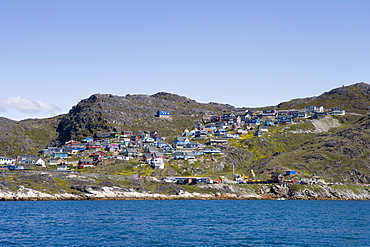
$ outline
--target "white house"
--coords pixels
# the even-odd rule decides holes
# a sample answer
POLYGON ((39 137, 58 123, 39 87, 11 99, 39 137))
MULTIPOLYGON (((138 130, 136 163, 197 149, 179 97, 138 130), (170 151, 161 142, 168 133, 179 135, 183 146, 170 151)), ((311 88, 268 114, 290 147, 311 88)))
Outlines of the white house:
POLYGON ((309 106, 311 107, 307 107, 305 108, 306 112, 324 112, 324 107, 322 106, 309 106))
POLYGON ((329 114, 334 115, 345 115, 345 110, 341 110, 343 109, 339 107, 331 107, 329 110, 329 114))
POLYGON ((57 170, 60 171, 67 171, 68 169, 67 164, 63 163, 62 164, 58 164, 57 166, 57 170))
POLYGON ((257 136, 260 137, 267 133, 268 133, 268 128, 266 127, 261 127, 257 132, 257 136))
POLYGON ((150 164, 153 168, 164 169, 164 162, 162 158, 153 158, 150 160, 150 164))
POLYGON ((46 167, 46 163, 43 159, 39 158, 35 163, 35 165, 43 167, 46 167))
POLYGON ((0 157, 0 164, 1 164, 5 165, 3 164, 9 165, 14 163, 15 161, 15 159, 4 157, 0 157))

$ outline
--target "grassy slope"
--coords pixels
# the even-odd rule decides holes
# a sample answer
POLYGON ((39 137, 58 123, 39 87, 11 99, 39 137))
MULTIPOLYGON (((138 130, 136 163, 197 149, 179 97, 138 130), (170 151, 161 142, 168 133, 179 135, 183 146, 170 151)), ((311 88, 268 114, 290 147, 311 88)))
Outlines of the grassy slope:
MULTIPOLYGON (((266 173, 271 174, 277 172, 284 174, 286 170, 297 170, 301 177, 309 177, 315 174, 324 178, 330 181, 355 182, 367 182, 370 176, 367 161, 370 156, 369 145, 370 132, 361 126, 368 124, 370 120, 366 117, 354 122, 348 122, 344 125, 329 132, 317 134, 313 133, 291 133, 291 129, 286 129, 286 127, 274 128, 269 134, 259 138, 255 137, 248 139, 238 141, 234 141, 233 145, 244 148, 248 152, 252 153, 252 159, 246 160, 244 165, 237 169, 242 173, 248 173, 249 169, 254 169, 262 178, 266 178, 266 173)), ((300 128, 297 124, 293 129, 300 128)))
POLYGON ((48 145, 52 139, 56 137, 56 133, 55 130, 60 120, 61 116, 56 117, 47 119, 29 119, 17 122, 18 121, 6 120, 2 121, 0 125, 2 135, 0 139, 0 154, 5 156, 14 157, 18 155, 34 154, 38 154, 38 151, 48 145))

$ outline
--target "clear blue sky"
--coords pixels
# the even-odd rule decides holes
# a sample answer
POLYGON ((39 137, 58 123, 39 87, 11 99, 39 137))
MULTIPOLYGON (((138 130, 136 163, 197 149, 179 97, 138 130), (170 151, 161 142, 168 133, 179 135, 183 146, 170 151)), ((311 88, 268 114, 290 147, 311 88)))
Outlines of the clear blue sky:
POLYGON ((271 0, 254 1, 212 0, 161 1, 87 0, 59 1, 16 0, 12 1, 0 1, 0 80, 1 84, 0 115, 14 120, 49 117, 68 112, 73 105, 95 93, 108 93, 116 95, 137 94, 152 94, 163 91, 179 94, 203 102, 217 102, 249 107, 274 105, 291 99, 319 95, 334 88, 359 82, 370 82, 370 1, 340 0, 287 1, 271 0))

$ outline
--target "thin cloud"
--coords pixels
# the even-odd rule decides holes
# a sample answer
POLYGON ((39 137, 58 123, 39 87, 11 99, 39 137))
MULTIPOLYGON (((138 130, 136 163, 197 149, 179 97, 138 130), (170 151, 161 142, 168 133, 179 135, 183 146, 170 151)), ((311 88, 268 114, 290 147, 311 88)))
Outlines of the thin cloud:
POLYGON ((16 109, 24 113, 34 113, 49 112, 53 112, 60 111, 60 108, 50 103, 37 100, 31 100, 19 96, 15 97, 12 97, 1 100, 0 101, 0 112, 2 108, 3 109, 7 110, 3 107, 8 107, 16 109))

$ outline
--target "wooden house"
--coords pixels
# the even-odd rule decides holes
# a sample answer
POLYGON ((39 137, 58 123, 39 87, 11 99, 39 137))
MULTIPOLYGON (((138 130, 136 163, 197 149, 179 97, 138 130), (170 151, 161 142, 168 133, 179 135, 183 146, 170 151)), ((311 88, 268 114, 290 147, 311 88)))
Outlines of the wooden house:
POLYGON ((50 159, 50 160, 49 164, 51 165, 55 165, 66 164, 67 162, 67 160, 62 158, 59 158, 55 159, 50 159))

